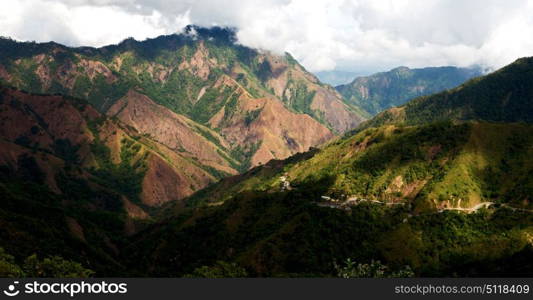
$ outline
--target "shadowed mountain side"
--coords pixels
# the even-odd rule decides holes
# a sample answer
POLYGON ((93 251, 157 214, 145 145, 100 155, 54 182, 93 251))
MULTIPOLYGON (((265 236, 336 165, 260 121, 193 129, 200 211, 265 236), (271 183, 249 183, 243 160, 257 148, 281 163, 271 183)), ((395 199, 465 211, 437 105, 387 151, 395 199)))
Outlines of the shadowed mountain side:
MULTIPOLYGON (((216 175, 230 168, 221 166, 221 170, 205 165, 175 151, 158 141, 119 121, 107 118, 82 101, 67 97, 30 94, 7 88, 1 88, 0 135, 5 143, 14 145, 1 148, 2 164, 13 167, 17 165, 17 159, 25 152, 31 150, 31 156, 40 161, 40 155, 51 155, 58 158, 49 162, 43 161, 39 164, 41 169, 45 171, 45 181, 50 189, 58 193, 62 192, 57 182, 58 175, 62 174, 98 183, 125 195, 131 201, 150 206, 158 205, 171 200, 178 200, 216 180, 216 175)), ((203 138, 205 144, 211 143, 203 138)))

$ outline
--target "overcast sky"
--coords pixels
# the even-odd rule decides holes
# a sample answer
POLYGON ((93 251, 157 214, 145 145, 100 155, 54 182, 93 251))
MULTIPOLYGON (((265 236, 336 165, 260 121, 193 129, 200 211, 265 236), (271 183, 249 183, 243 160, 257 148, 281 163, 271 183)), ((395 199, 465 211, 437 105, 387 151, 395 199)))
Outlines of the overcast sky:
POLYGON ((0 0, 0 35, 7 36, 20 40, 53 41, 73 46, 85 45, 98 46, 117 43, 130 36, 140 40, 150 37, 178 32, 187 24, 230 26, 238 28, 239 43, 249 46, 279 52, 289 51, 307 68, 312 71, 340 70, 367 73, 386 70, 400 65, 415 67, 448 65, 465 66, 480 64, 486 67, 497 68, 509 63, 521 56, 533 56, 533 0, 356 0, 336 1, 284 0, 62 0, 0 0))

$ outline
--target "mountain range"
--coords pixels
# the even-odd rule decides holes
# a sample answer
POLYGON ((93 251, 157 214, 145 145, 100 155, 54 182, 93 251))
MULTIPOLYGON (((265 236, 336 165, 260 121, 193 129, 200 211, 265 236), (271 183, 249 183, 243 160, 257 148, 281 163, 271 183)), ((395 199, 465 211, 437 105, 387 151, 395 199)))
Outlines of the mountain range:
MULTIPOLYGON (((116 45, 100 48, 69 48, 52 42, 43 44, 21 43, 7 39, 0 40, 0 78, 2 83, 30 93, 59 94, 85 100, 97 111, 135 129, 139 134, 164 146, 176 155, 186 158, 195 168, 178 170, 178 177, 193 178, 198 176, 197 168, 207 171, 207 178, 217 179, 266 162, 271 159, 284 158, 325 142, 335 135, 354 128, 367 116, 366 112, 346 103, 334 89, 321 83, 288 55, 278 56, 237 45, 233 31, 221 28, 207 29, 190 26, 184 34, 167 36, 141 42, 130 39, 116 45)), ((173 197, 179 199, 183 193, 187 195, 214 180, 202 180, 196 183, 185 183, 182 192, 173 197)), ((168 202, 168 196, 160 200, 146 200, 151 203, 168 202)))
POLYGON ((386 111, 365 123, 355 131, 319 149, 281 161, 276 160, 240 175, 224 179, 187 199, 187 209, 168 206, 161 223, 141 234, 138 242, 128 250, 150 257, 152 265, 161 265, 173 258, 170 267, 158 269, 155 274, 168 275, 177 269, 191 271, 200 264, 213 266, 216 260, 235 261, 256 276, 332 276, 335 262, 349 256, 360 262, 378 258, 392 268, 408 265, 420 276, 528 276, 533 269, 529 260, 533 255, 531 242, 533 179, 533 128, 531 124, 531 67, 532 58, 524 58, 498 71, 466 83, 457 88, 435 95, 416 99, 403 106, 386 111), (394 119, 398 111, 410 111, 410 107, 416 107, 416 113, 405 113, 394 119), (206 236, 207 240, 194 241, 193 236, 206 236), (202 248, 212 243, 218 245, 213 249, 202 248), (175 236, 176 240, 169 241, 162 236, 175 236))
POLYGON ((453 88, 474 77, 482 75, 481 69, 478 67, 467 68, 447 67, 430 67, 418 69, 412 69, 405 67, 399 67, 387 72, 378 73, 368 76, 358 77, 348 84, 340 85, 336 87, 337 91, 350 103, 357 106, 374 115, 384 110, 392 107, 399 106, 411 99, 440 92, 447 89, 453 88))
POLYGON ((365 263, 377 258, 393 270, 409 266, 417 276, 492 276, 533 274, 531 199, 533 193, 532 58, 523 58, 502 69, 481 77, 478 69, 442 68, 408 69, 403 67, 369 76, 335 88, 320 82, 289 54, 280 55, 239 45, 231 29, 187 26, 183 33, 138 42, 132 39, 101 48, 71 48, 51 42, 42 44, 0 39, 0 155, 1 224, 0 245, 19 264, 36 252, 40 256, 58 255, 95 271, 97 276, 210 276, 223 271, 224 276, 335 276, 338 264, 349 258, 365 263))

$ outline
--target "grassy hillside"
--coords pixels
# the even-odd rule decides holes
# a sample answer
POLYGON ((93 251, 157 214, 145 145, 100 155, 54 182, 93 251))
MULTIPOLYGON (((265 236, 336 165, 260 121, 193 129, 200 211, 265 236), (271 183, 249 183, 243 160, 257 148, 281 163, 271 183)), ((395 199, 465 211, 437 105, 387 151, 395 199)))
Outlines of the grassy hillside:
POLYGON ((137 257, 146 257, 146 264, 140 268, 158 276, 182 276, 200 268, 217 268, 217 260, 236 264, 251 276, 335 276, 336 266, 349 258, 358 262, 381 261, 393 271, 410 266, 418 276, 522 276, 533 272, 530 259, 533 254, 530 239, 533 230, 531 198, 533 191, 533 152, 533 126, 523 124, 500 124, 484 122, 453 122, 449 121, 419 126, 387 126, 367 129, 351 137, 333 142, 323 149, 296 156, 287 161, 274 161, 240 175, 226 179, 192 196, 189 200, 190 208, 183 210, 169 206, 157 224, 138 234, 127 250, 137 263, 137 257), (469 209, 486 202, 491 202, 490 208, 469 209), (282 188, 282 177, 291 182, 289 188, 282 188))
POLYGON ((533 272, 530 258, 533 253, 529 240, 533 229, 531 213, 511 210, 506 208, 484 210, 474 214, 451 211, 413 215, 407 207, 365 203, 353 207, 349 210, 318 206, 314 193, 328 193, 323 182, 309 182, 292 191, 267 193, 248 191, 237 194, 220 206, 184 211, 138 234, 125 251, 130 258, 128 265, 142 273, 157 276, 181 276, 192 273, 199 268, 213 268, 221 261, 235 264, 246 271, 249 276, 290 277, 328 277, 336 275, 335 263, 341 265, 348 257, 357 262, 367 262, 378 259, 394 271, 409 265, 414 271, 416 276, 492 276, 527 275, 533 272))
POLYGON ((498 124, 482 122, 468 122, 464 123, 443 122, 422 126, 386 126, 364 130, 354 136, 333 142, 311 158, 295 163, 288 162, 268 165, 261 169, 249 171, 250 175, 227 179, 207 189, 204 197, 202 193, 194 194, 189 203, 198 203, 223 200, 233 193, 245 190, 267 191, 279 189, 281 176, 285 175, 295 189, 310 182, 315 182, 310 191, 316 188, 325 194, 313 193, 314 200, 319 200, 322 195, 344 200, 354 197, 395 203, 404 201, 414 205, 415 211, 448 207, 471 207, 481 202, 512 203, 520 207, 531 208, 529 203, 533 190, 533 183, 529 175, 533 170, 532 152, 533 138, 533 129, 530 125, 518 124, 498 124), (320 181, 324 186, 318 188, 320 181))

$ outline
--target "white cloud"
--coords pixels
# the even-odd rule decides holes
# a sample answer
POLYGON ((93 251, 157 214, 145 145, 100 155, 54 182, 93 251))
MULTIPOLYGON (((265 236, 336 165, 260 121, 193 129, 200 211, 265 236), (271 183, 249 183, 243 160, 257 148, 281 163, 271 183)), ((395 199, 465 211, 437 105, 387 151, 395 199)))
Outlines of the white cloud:
POLYGON ((533 40, 528 38, 533 35, 533 0, 472 0, 459 2, 452 0, 348 0, 319 1, 299 0, 227 0, 223 1, 199 0, 28 0, 12 1, 0 0, 0 35, 11 36, 18 39, 44 41, 53 40, 70 45, 86 45, 99 46, 118 42, 130 36, 140 39, 176 32, 189 23, 205 26, 219 25, 237 27, 239 41, 245 45, 280 52, 289 51, 309 70, 316 71, 337 69, 362 73, 380 71, 403 65, 414 67, 445 65, 466 66, 476 64, 497 68, 509 63, 519 57, 533 55, 533 40))

